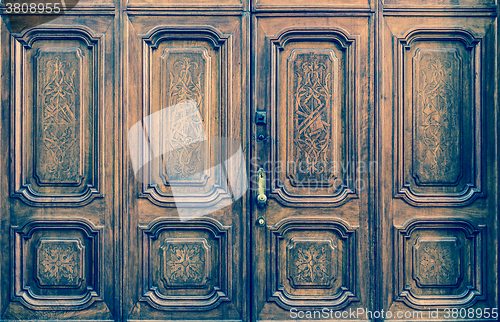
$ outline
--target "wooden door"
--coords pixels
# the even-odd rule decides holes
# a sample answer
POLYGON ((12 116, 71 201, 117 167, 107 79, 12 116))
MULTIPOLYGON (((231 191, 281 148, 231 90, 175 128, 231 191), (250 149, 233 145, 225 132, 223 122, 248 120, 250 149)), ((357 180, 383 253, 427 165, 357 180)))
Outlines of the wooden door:
POLYGON ((244 11, 245 7, 237 1, 220 1, 217 6, 199 1, 170 1, 145 3, 129 1, 124 19, 124 31, 127 36, 123 45, 125 58, 124 72, 127 91, 123 96, 126 108, 125 119, 128 143, 124 152, 125 182, 124 200, 127 207, 125 214, 124 309, 128 320, 248 320, 248 232, 246 178, 248 80, 248 15, 244 11))
POLYGON ((379 20, 380 44, 379 76, 380 100, 377 120, 379 173, 376 182, 378 188, 377 203, 379 230, 378 234, 380 259, 377 276, 384 282, 378 285, 378 294, 383 294, 377 305, 392 312, 407 311, 405 318, 431 319, 435 318, 461 320, 465 318, 473 320, 497 319, 495 312, 498 305, 498 105, 495 96, 497 80, 495 71, 497 56, 495 41, 497 35, 495 2, 489 1, 427 1, 415 2, 403 1, 386 1, 379 20))
POLYGON ((374 22, 368 2, 351 3, 348 8, 354 12, 346 16, 339 6, 326 2, 302 2, 290 5, 288 1, 259 2, 254 8, 253 27, 253 113, 266 113, 266 124, 255 119, 251 166, 254 174, 251 181, 255 188, 259 169, 266 175, 268 198, 266 206, 252 208, 253 312, 256 320, 289 320, 293 318, 327 318, 334 320, 329 311, 368 309, 373 310, 374 260, 374 222, 371 196, 373 175, 368 168, 376 166, 373 155, 373 121, 370 117, 373 107, 373 39, 374 22), (307 311, 320 311, 324 308, 328 311, 320 315, 308 315, 307 311), (275 10, 286 11, 277 16, 275 10))
POLYGON ((292 0, 167 0, 79 1, 73 9, 49 21, 22 19, 14 21, 2 11, 0 47, 1 62, 0 175, 0 320, 6 320, 187 321, 389 320, 461 320, 465 313, 469 320, 496 320, 493 311, 498 305, 498 126, 497 4, 489 0, 370 1, 292 0))
POLYGON ((0 318, 7 320, 62 320, 66 319, 89 320, 113 320, 119 308, 120 283, 115 283, 120 265, 119 217, 117 213, 120 188, 116 183, 117 150, 115 138, 118 132, 114 121, 117 105, 115 51, 116 24, 113 3, 109 1, 80 1, 78 8, 41 25, 35 20, 2 15, 1 34, 1 161, 0 296, 0 318), (33 24, 23 27, 22 22, 33 24))

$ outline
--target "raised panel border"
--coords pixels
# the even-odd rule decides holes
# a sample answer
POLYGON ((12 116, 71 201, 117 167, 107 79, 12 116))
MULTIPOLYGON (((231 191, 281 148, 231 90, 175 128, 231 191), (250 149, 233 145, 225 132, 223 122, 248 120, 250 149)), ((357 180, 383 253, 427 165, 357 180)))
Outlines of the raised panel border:
POLYGON ((232 239, 232 228, 229 226, 224 226, 217 220, 207 217, 203 217, 182 222, 174 218, 159 218, 146 225, 139 225, 140 235, 142 239, 141 252, 142 268, 141 272, 142 288, 142 293, 139 300, 147 303, 156 309, 167 311, 206 311, 214 309, 222 303, 226 301, 230 302, 233 290, 232 271, 230 265, 232 262, 232 249, 230 243, 232 239), (167 296, 160 294, 156 286, 153 285, 153 280, 151 268, 152 241, 158 238, 161 231, 169 229, 181 230, 198 229, 204 229, 210 232, 219 242, 220 253, 225 255, 224 263, 221 261, 221 269, 219 272, 219 280, 221 284, 213 289, 210 294, 202 296, 167 296))
MULTIPOLYGON (((359 102, 359 91, 356 76, 359 75, 358 68, 358 59, 359 55, 357 47, 359 36, 349 34, 349 32, 339 27, 322 27, 320 28, 289 28, 281 30, 275 37, 269 38, 270 54, 270 115, 276 121, 271 123, 271 137, 278 138, 278 114, 279 88, 278 79, 279 75, 280 53, 285 47, 287 43, 293 41, 315 39, 315 41, 332 41, 338 43, 346 53, 346 95, 345 99, 346 117, 346 157, 345 161, 355 165, 357 160, 356 149, 357 127, 356 129, 357 109, 359 102)), ((342 205, 349 200, 358 198, 356 188, 344 185, 333 195, 318 195, 312 196, 288 193, 284 186, 279 184, 279 178, 274 168, 270 173, 270 197, 274 198, 283 205, 297 207, 334 207, 342 205)), ((281 146, 277 140, 271 140, 271 164, 276 164, 278 160, 278 150, 281 146)), ((356 172, 352 166, 346 174, 347 182, 356 183, 356 172)))
POLYGON ((12 61, 11 68, 13 72, 13 79, 11 87, 11 124, 13 131, 11 136, 12 154, 11 174, 13 179, 11 196, 20 199, 30 206, 47 207, 75 207, 87 205, 95 199, 104 197, 100 190, 104 188, 102 150, 102 137, 103 129, 102 114, 104 103, 102 94, 104 86, 104 80, 101 72, 104 59, 104 47, 101 34, 97 34, 87 27, 79 25, 62 26, 58 25, 46 25, 30 29, 21 34, 12 34, 12 61), (92 138, 92 145, 94 149, 93 160, 92 184, 87 184, 83 191, 78 193, 41 193, 34 190, 32 185, 27 182, 28 171, 27 166, 27 159, 30 154, 26 147, 26 138, 29 132, 24 121, 24 116, 27 112, 24 86, 25 82, 25 70, 19 66, 25 66, 26 61, 25 52, 32 47, 37 40, 63 40, 72 39, 83 41, 92 52, 94 65, 89 67, 94 69, 92 81, 94 85, 95 92, 91 93, 95 111, 92 138))
POLYGON ((485 225, 475 225, 469 221, 457 218, 439 218, 425 219, 415 218, 409 220, 400 226, 394 226, 394 246, 395 244, 394 258, 396 266, 395 272, 396 288, 395 301, 403 302, 410 307, 419 310, 425 310, 435 308, 441 308, 461 306, 471 306, 479 300, 485 299, 485 272, 486 254, 484 250, 486 250, 485 225), (456 295, 422 295, 414 294, 410 288, 406 286, 405 277, 405 240, 410 238, 412 234, 416 229, 435 229, 458 230, 462 231, 467 239, 473 239, 472 244, 474 249, 471 278, 472 282, 462 294, 456 295))
POLYGON ((20 226, 11 226, 11 240, 13 241, 12 262, 12 277, 11 281, 12 285, 12 301, 17 301, 29 308, 35 310, 84 310, 97 301, 103 301, 104 295, 104 284, 102 280, 102 275, 104 271, 103 252, 103 227, 96 226, 88 220, 83 218, 34 218, 27 221, 20 226), (25 285, 26 278, 24 272, 25 268, 24 259, 24 246, 27 240, 31 238, 36 230, 53 229, 63 229, 61 228, 81 230, 91 241, 93 247, 92 251, 93 255, 93 266, 91 267, 93 280, 93 286, 88 286, 85 293, 80 296, 43 296, 34 294, 30 287, 25 285))
POLYGON ((394 180, 394 197, 402 199, 412 206, 465 206, 486 195, 482 188, 482 169, 484 165, 481 146, 482 136, 481 116, 482 110, 482 96, 481 92, 482 80, 481 58, 482 52, 482 39, 471 32, 461 28, 433 27, 415 27, 407 31, 402 35, 394 35, 395 79, 395 115, 396 125, 394 129, 394 162, 396 173, 394 180), (414 41, 427 40, 441 40, 443 39, 462 42, 468 50, 471 50, 473 59, 473 70, 477 76, 474 82, 473 97, 474 106, 473 111, 473 142, 475 159, 471 169, 472 182, 468 183, 462 191, 455 193, 445 193, 441 194, 431 193, 417 193, 412 190, 411 185, 405 181, 405 152, 404 128, 405 124, 404 81, 405 52, 414 41))
MULTIPOLYGON (((227 118, 228 112, 232 107, 231 92, 232 63, 233 41, 231 34, 225 34, 214 27, 202 25, 200 26, 190 26, 175 25, 171 26, 158 26, 152 29, 147 33, 141 36, 142 52, 142 88, 143 102, 142 117, 145 118, 151 114, 151 102, 152 96, 150 83, 152 74, 150 62, 152 55, 152 50, 157 49, 159 45, 162 41, 174 40, 201 40, 206 41, 212 44, 214 49, 220 51, 221 72, 219 81, 221 85, 220 93, 221 109, 221 114, 226 116, 226 118, 221 118, 219 126, 224 130, 230 126, 230 120, 227 118)), ((194 195, 174 196, 163 193, 155 183, 150 183, 145 180, 141 183, 140 198, 146 198, 154 204, 161 207, 174 208, 179 206, 188 207, 212 206, 224 199, 232 197, 225 182, 221 171, 221 175, 216 178, 216 182, 213 189, 206 194, 194 195)), ((152 166, 151 162, 138 171, 143 171, 142 178, 147 178, 152 169, 145 169, 152 166)))
POLYGON ((268 236, 270 253, 267 271, 267 300, 275 303, 279 306, 287 310, 292 308, 313 309, 320 307, 326 307, 338 310, 347 306, 352 302, 358 302, 359 300, 356 295, 356 261, 357 241, 356 234, 357 226, 352 226, 340 219, 328 219, 316 217, 289 217, 280 221, 273 226, 267 226, 269 230, 268 236), (290 229, 313 230, 333 230, 344 240, 347 254, 347 258, 346 262, 348 279, 342 287, 342 291, 328 298, 318 298, 318 296, 300 296, 288 294, 280 285, 279 268, 279 239, 282 239, 290 229))

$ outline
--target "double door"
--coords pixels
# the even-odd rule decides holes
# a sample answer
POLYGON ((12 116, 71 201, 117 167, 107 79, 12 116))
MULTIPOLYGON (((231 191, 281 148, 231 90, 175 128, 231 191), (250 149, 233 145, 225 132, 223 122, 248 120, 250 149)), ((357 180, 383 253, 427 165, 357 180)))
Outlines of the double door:
POLYGON ((470 320, 491 319, 498 304, 498 186, 497 5, 488 1, 384 1, 252 1, 150 1, 94 2, 81 0, 73 9, 41 25, 22 24, 23 18, 4 15, 1 27, 1 68, 0 285, 0 313, 3 320, 98 320, 283 321, 303 318, 329 320, 423 320, 455 318, 466 311, 470 320))

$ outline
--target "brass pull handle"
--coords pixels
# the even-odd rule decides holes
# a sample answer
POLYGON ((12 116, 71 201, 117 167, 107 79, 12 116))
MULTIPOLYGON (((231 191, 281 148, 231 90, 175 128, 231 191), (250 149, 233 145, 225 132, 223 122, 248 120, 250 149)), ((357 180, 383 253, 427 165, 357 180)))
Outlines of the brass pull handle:
POLYGON ((257 199, 257 203, 260 207, 264 207, 265 206, 267 201, 266 190, 266 176, 264 168, 260 168, 257 173, 258 175, 258 187, 257 194, 258 192, 257 199))

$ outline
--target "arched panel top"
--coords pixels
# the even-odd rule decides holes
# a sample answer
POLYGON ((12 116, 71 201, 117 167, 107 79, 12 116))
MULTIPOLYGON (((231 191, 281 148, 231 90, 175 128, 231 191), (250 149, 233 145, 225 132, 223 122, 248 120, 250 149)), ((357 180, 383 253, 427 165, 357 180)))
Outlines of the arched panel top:
POLYGON ((230 37, 230 35, 226 35, 216 28, 211 26, 187 26, 179 25, 177 26, 158 26, 150 30, 149 32, 142 36, 143 41, 153 49, 158 48, 159 43, 163 41, 181 39, 205 40, 212 43, 215 49, 219 49, 230 37))
POLYGON ((345 29, 338 27, 318 27, 314 28, 286 28, 282 30, 274 37, 270 39, 272 44, 282 50, 288 42, 296 40, 311 39, 322 41, 334 41, 344 49, 348 48, 358 37, 352 35, 345 29))

